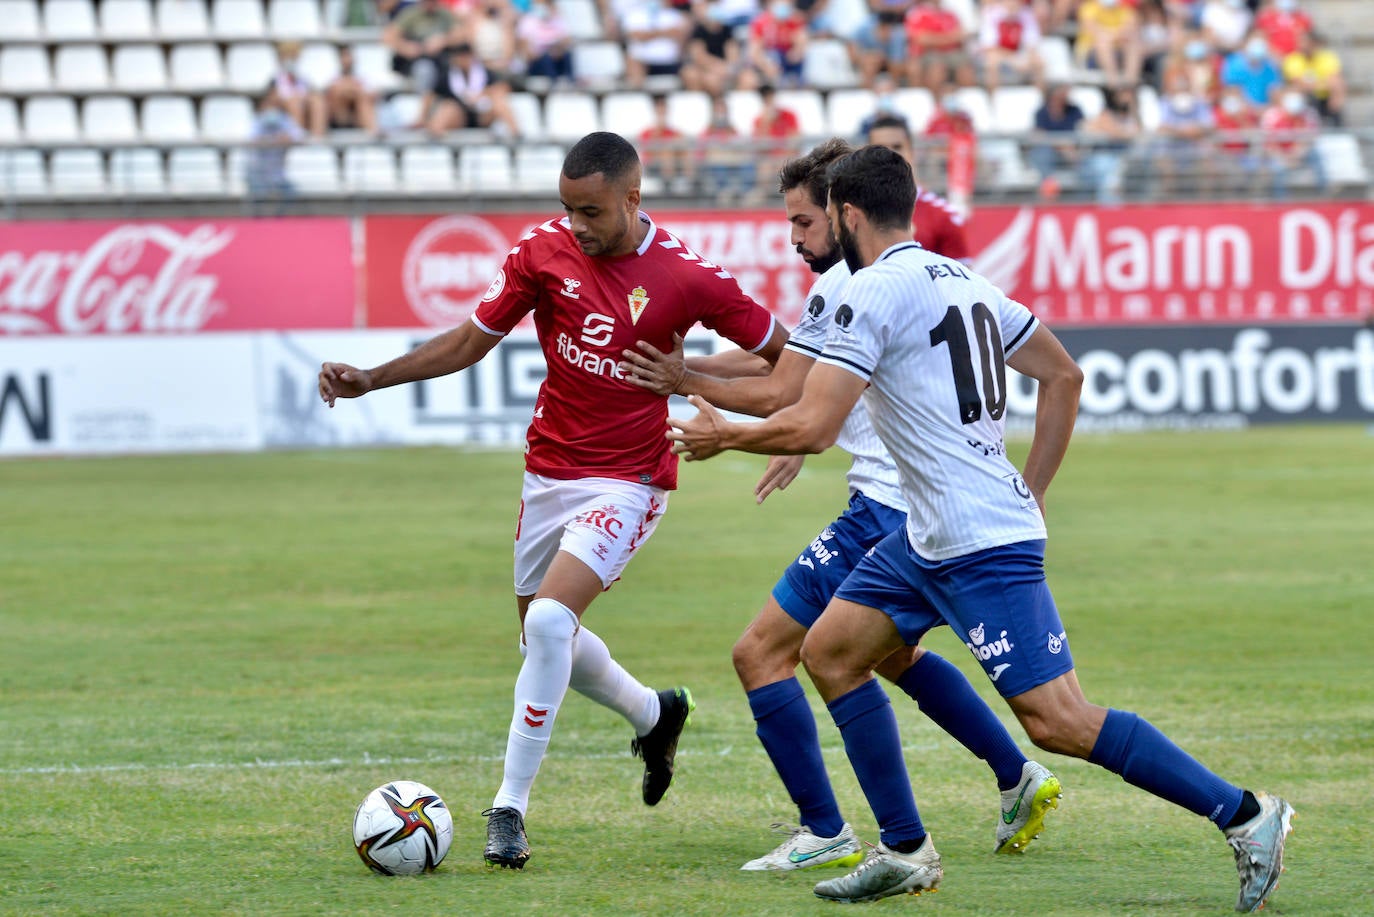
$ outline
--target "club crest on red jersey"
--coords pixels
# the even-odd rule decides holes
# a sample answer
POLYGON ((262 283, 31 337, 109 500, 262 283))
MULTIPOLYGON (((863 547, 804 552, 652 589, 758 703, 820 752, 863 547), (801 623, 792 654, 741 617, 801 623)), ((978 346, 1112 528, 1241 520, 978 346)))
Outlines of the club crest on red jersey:
POLYGON ((631 318, 633 324, 637 324, 638 320, 643 313, 649 303, 649 297, 645 288, 641 285, 631 290, 628 296, 628 301, 631 318))

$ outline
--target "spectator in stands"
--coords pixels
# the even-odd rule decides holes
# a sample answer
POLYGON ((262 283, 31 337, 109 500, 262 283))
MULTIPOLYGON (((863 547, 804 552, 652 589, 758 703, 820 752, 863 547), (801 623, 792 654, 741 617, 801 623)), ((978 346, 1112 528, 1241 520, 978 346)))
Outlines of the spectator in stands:
POLYGON ((753 124, 752 137, 756 143, 757 171, 755 191, 760 194, 769 184, 785 160, 795 155, 801 136, 801 126, 796 114, 778 103, 775 87, 765 83, 758 91, 762 106, 753 124))
POLYGON ((1313 24, 1309 15, 1299 7, 1297 0, 1272 0, 1260 10, 1254 25, 1266 38, 1272 52, 1281 59, 1298 50, 1302 38, 1312 32, 1313 24))
POLYGON ((626 83, 633 88, 641 88, 648 76, 678 76, 683 63, 683 55, 687 38, 691 30, 691 19, 685 13, 661 0, 645 0, 627 7, 620 21, 620 31, 625 36, 626 50, 626 83))
POLYGON ((573 74, 571 50, 573 41, 568 25, 559 13, 551 0, 531 0, 529 10, 519 17, 516 27, 517 53, 525 61, 526 73, 530 76, 546 78, 556 85, 572 83, 573 74))
POLYGON ((309 84, 299 72, 299 60, 303 46, 301 41, 283 41, 277 43, 278 68, 273 77, 277 97, 284 110, 295 122, 314 136, 323 136, 327 126, 324 96, 309 84))
POLYGON ((403 11, 414 4, 415 0, 376 0, 376 7, 379 20, 384 23, 390 23, 403 11))
POLYGON ((392 51, 392 70, 409 79, 421 97, 421 125, 427 120, 434 98, 435 88, 446 65, 445 49, 464 40, 465 25, 437 0, 417 0, 401 12, 383 29, 382 41, 392 51))
POLYGON ((1295 175, 1305 170, 1310 171, 1319 192, 1325 192, 1327 181, 1323 162, 1315 143, 1315 136, 1320 127, 1318 116, 1309 105, 1303 91, 1294 87, 1288 87, 1261 113, 1260 126, 1265 138, 1264 156, 1265 167, 1271 177, 1271 195, 1276 198, 1286 198, 1295 175))
POLYGON ((691 189, 691 158, 682 134, 668 123, 668 95, 656 92, 652 97, 653 123, 638 136, 638 146, 644 174, 660 181, 674 193, 685 194, 691 189))
POLYGON ((308 134, 288 113, 275 81, 270 82, 257 100, 256 113, 250 129, 250 145, 245 157, 245 181, 250 207, 256 213, 259 207, 269 208, 266 212, 281 213, 296 194, 296 189, 286 174, 285 165, 288 148, 305 140, 308 134))
POLYGON ((901 155, 911 168, 916 185, 916 200, 912 216, 914 239, 926 249, 956 260, 967 262, 971 255, 964 225, 964 217, 950 202, 922 185, 921 172, 917 165, 912 137, 906 121, 898 115, 875 119, 865 139, 868 144, 886 147, 901 155))
POLYGON ((520 52, 516 32, 518 17, 514 6, 505 0, 487 0, 470 19, 469 31, 471 44, 478 59, 493 77, 513 84, 523 77, 526 69, 525 59, 520 52))
POLYGON ((1245 0, 1207 0, 1200 12, 1200 27, 1204 37, 1212 47, 1223 54, 1229 54, 1242 47, 1253 23, 1253 15, 1245 0))
POLYGON ((1221 183, 1237 190, 1250 184, 1253 177, 1264 164, 1257 136, 1261 114, 1249 101, 1239 86, 1229 86, 1224 89, 1213 110, 1215 147, 1222 157, 1217 170, 1221 178, 1221 183))
POLYGON ((1163 0, 1140 0, 1139 8, 1142 61, 1141 77, 1142 81, 1157 88, 1162 85, 1162 70, 1176 42, 1176 32, 1182 32, 1171 27, 1163 0))
POLYGON ((373 136, 378 133, 377 107, 378 95, 357 76, 352 48, 346 44, 339 48, 339 72, 325 87, 323 97, 327 123, 330 129, 345 129, 362 130, 373 136))
POLYGON ((749 193, 755 185, 757 174, 750 144, 733 128, 726 100, 722 95, 713 96, 710 123, 697 140, 696 153, 698 171, 705 183, 702 191, 712 195, 717 204, 726 204, 749 193))
POLYGON ((792 86, 800 86, 808 39, 807 20, 791 0, 771 0, 765 9, 749 25, 746 53, 748 66, 756 71, 762 84, 792 86))
POLYGON ((1137 111, 1136 90, 1126 87, 1103 87, 1104 105, 1099 113, 1081 123, 1081 133, 1085 140, 1087 152, 1082 161, 1083 180, 1093 189, 1097 203, 1111 205, 1120 203, 1130 152, 1141 135, 1142 130, 1137 111))
POLYGON ((1268 104, 1272 93, 1282 82, 1282 76, 1277 65, 1270 56, 1267 42, 1261 33, 1253 33, 1241 50, 1233 52, 1226 57, 1221 68, 1221 85, 1238 85, 1243 89, 1252 104, 1263 107, 1268 104))
POLYGON ((1085 0, 1078 9, 1078 34, 1075 46, 1075 53, 1080 65, 1100 71, 1108 85, 1135 85, 1139 82, 1143 58, 1139 17, 1135 8, 1122 0, 1085 0))
POLYGON ((907 77, 909 85, 924 86, 932 91, 951 80, 961 86, 975 85, 973 60, 968 47, 971 37, 956 14, 942 5, 941 0, 918 0, 907 13, 905 22, 908 50, 907 77))
POLYGON ((1043 66, 1038 50, 1041 40, 1041 31, 1036 17, 1026 0, 986 0, 981 11, 978 41, 978 54, 982 69, 984 86, 992 93, 1003 81, 1040 82, 1043 66))
POLYGON ((1204 186, 1202 181, 1213 176, 1205 169, 1210 148, 1209 140, 1215 126, 1212 108, 1206 99, 1195 92, 1186 80, 1176 78, 1167 86, 1156 138, 1151 150, 1153 167, 1158 179, 1158 190, 1166 194, 1178 193, 1180 176, 1187 175, 1196 180, 1192 191, 1204 186))
POLYGON ((875 121, 880 118, 896 117, 905 122, 897 107, 896 100, 897 81, 893 74, 888 71, 882 71, 875 76, 872 88, 874 96, 874 110, 860 121, 859 134, 864 137, 869 134, 875 121))
POLYGON ((1028 152, 1028 161, 1041 177, 1040 193, 1043 197, 1052 199, 1058 196, 1060 185, 1057 173, 1064 170, 1077 170, 1081 159, 1079 147, 1073 139, 1062 140, 1058 138, 1073 138, 1084 119, 1083 111, 1070 100, 1070 85, 1057 83, 1049 86, 1044 101, 1035 114, 1034 129, 1039 136, 1028 152))
POLYGON ((510 139, 517 139, 520 133, 518 122, 509 103, 510 86, 492 78, 482 63, 478 61, 470 44, 460 43, 447 50, 445 69, 435 88, 436 101, 426 127, 432 135, 438 137, 452 130, 490 128, 510 139))
POLYGON ((855 60, 862 85, 871 89, 878 74, 885 71, 896 71, 905 76, 908 53, 905 25, 906 14, 914 6, 915 0, 867 0, 867 15, 863 23, 855 32, 851 48, 851 55, 855 60))
POLYGON ((722 0, 697 0, 692 5, 693 27, 689 37, 680 74, 685 89, 705 92, 713 96, 722 94, 731 89, 756 89, 758 84, 753 70, 744 66, 744 54, 733 28, 727 24, 730 11, 722 0))
POLYGON ((1181 33, 1181 43, 1175 46, 1160 68, 1159 80, 1155 87, 1160 92, 1178 76, 1185 78, 1195 94, 1214 100, 1220 92, 1219 70, 1220 59, 1200 33, 1193 31, 1181 33))
POLYGON ((1283 58, 1282 75, 1287 82, 1303 90, 1325 124, 1337 127, 1343 126, 1346 88, 1340 57, 1327 46, 1320 34, 1310 31, 1299 36, 1297 49, 1283 58))

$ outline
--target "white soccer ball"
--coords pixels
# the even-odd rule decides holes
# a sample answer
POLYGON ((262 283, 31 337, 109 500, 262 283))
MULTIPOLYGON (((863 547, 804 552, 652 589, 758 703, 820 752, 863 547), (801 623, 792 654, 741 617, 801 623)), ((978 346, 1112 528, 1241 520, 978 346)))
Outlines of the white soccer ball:
POLYGON ((358 854, 369 868, 384 875, 413 875, 433 871, 445 857, 451 845, 453 830, 451 814, 440 796, 427 786, 414 781, 397 780, 374 789, 356 809, 353 826, 353 840, 358 854))

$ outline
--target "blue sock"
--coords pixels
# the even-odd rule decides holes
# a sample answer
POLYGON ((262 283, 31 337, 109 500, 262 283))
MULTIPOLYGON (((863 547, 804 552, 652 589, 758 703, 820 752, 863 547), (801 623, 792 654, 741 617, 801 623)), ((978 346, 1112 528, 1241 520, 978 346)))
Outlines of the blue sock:
POLYGON ((1118 774, 1127 782, 1200 815, 1223 827, 1229 822, 1241 804, 1243 790, 1224 781, 1182 750, 1147 721, 1133 713, 1110 709, 1088 760, 1118 774))
POLYGON ((926 836, 915 803, 901 747, 896 718, 887 695, 873 678, 861 686, 830 702, 828 708, 842 736, 847 754, 859 783, 879 825, 881 841, 889 847, 905 842, 919 842, 926 836))
POLYGON ((756 723, 756 732, 792 800, 798 807, 800 822, 821 837, 833 837, 840 833, 844 825, 823 760, 815 720, 799 680, 794 677, 747 692, 748 701, 756 723))
POLYGON ((977 757, 985 761, 993 771, 1000 790, 1012 789, 1019 783, 1023 766, 1027 760, 1001 721, 977 693, 969 681, 956 666, 934 653, 927 651, 897 679, 896 684, 916 702, 923 713, 977 757))

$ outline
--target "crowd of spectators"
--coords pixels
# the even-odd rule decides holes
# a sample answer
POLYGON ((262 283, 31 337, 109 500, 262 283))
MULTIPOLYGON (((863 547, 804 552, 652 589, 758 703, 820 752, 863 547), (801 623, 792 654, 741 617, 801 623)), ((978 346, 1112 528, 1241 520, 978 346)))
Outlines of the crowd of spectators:
MULTIPOLYGON (((809 44, 822 40, 845 47, 858 85, 873 91, 879 116, 892 116, 892 93, 911 86, 928 90, 936 102, 928 123, 908 125, 928 151, 923 164, 928 184, 941 188, 951 139, 973 137, 973 123, 959 101, 962 87, 1036 86, 1043 92, 1026 158, 1045 198, 1056 197, 1065 186, 1090 189, 1105 204, 1120 200, 1129 173, 1136 169, 1159 193, 1247 184, 1283 195, 1295 174, 1307 174, 1319 188, 1326 183, 1313 140, 1320 126, 1343 124, 1346 93, 1341 59, 1318 31, 1300 0, 859 0, 861 16, 840 23, 841 0, 583 0, 601 38, 619 43, 625 70, 618 86, 654 92, 655 121, 639 138, 652 173, 673 189, 695 188, 706 176, 723 197, 745 196, 768 184, 779 160, 796 152, 804 139, 796 115, 776 103, 776 89, 803 87, 809 44), (666 93, 676 88, 706 92, 713 100, 714 117, 700 137, 681 137, 669 124, 666 93), (732 129, 723 97, 737 90, 758 92, 761 110, 749 134, 732 129), (1070 50, 1073 76, 1048 75, 1045 43, 1052 38, 1070 50), (1102 98, 1088 117, 1069 90, 1095 84, 1102 98), (1157 126, 1141 124, 1142 94, 1158 99, 1157 126)), ((395 70, 419 98, 418 110, 388 126, 379 94, 356 78, 346 57, 340 75, 327 86, 311 87, 295 71, 301 47, 284 42, 277 50, 282 66, 262 100, 259 133, 268 148, 342 127, 379 135, 389 128, 420 130, 438 137, 456 129, 484 128, 511 142, 522 138, 509 99, 514 90, 553 92, 586 85, 574 50, 585 33, 557 0, 377 0, 376 18, 395 70)))

